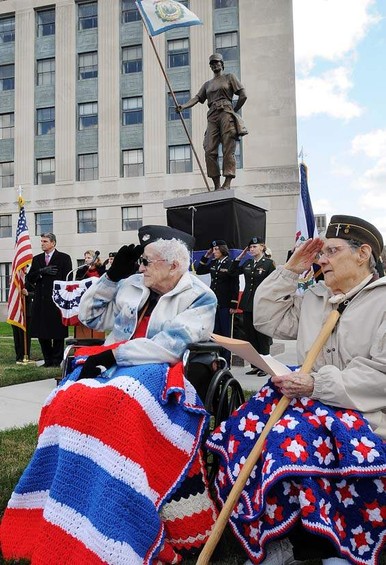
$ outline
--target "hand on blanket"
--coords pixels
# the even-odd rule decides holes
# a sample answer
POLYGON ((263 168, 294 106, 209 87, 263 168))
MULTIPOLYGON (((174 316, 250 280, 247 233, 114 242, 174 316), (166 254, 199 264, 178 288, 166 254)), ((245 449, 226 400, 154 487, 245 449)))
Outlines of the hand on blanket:
POLYGON ((272 381, 281 393, 288 398, 293 399, 291 398, 312 397, 314 386, 314 379, 310 374, 294 372, 286 375, 276 376, 272 376, 272 381))
POLYGON ((107 275, 109 279, 115 282, 128 277, 136 272, 138 267, 137 262, 143 251, 143 246, 132 244, 128 246, 126 245, 121 247, 118 251, 111 266, 107 272, 107 275))
POLYGON ((115 358, 111 350, 107 350, 97 354, 89 356, 85 362, 83 366, 80 374, 78 379, 85 378, 93 378, 99 376, 102 372, 106 370, 112 366, 116 363, 115 358))

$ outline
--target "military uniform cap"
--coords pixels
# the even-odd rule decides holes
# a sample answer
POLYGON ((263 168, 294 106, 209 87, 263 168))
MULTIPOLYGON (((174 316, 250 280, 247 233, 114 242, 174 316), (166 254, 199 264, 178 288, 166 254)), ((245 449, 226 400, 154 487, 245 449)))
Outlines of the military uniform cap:
POLYGON ((213 61, 219 61, 223 62, 223 57, 221 53, 213 53, 209 58, 209 63, 213 61))
POLYGON ((141 227, 138 231, 138 235, 140 243, 143 247, 160 239, 168 240, 175 239, 182 241, 190 250, 192 250, 195 242, 195 238, 191 235, 178 229, 167 226, 155 225, 147 225, 141 227))
POLYGON ((326 238, 338 238, 348 240, 355 240, 368 245, 372 248, 373 254, 377 261, 383 248, 383 237, 377 228, 367 221, 357 217, 345 215, 334 215, 331 219, 326 231, 326 238))
POLYGON ((211 242, 211 246, 214 247, 221 245, 227 245, 226 241, 221 239, 217 239, 219 240, 214 240, 211 242))
POLYGON ((111 257, 115 257, 117 254, 117 252, 110 252, 108 256, 111 257))
POLYGON ((263 244, 264 242, 265 241, 261 238, 254 236, 256 237, 252 237, 248 244, 248 248, 250 245, 263 244))

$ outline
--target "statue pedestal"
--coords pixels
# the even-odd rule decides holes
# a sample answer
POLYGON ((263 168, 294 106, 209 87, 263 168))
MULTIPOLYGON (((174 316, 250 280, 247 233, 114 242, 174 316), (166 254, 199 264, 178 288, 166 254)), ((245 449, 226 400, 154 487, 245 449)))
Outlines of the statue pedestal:
POLYGON ((239 190, 230 189, 196 194, 185 197, 167 200, 163 202, 167 215, 167 225, 176 228, 191 234, 196 238, 195 251, 203 251, 209 249, 212 239, 222 239, 227 242, 229 249, 243 249, 248 243, 252 236, 256 236, 265 240, 266 228, 266 211, 268 207, 264 199, 257 199, 248 194, 242 194, 239 190))

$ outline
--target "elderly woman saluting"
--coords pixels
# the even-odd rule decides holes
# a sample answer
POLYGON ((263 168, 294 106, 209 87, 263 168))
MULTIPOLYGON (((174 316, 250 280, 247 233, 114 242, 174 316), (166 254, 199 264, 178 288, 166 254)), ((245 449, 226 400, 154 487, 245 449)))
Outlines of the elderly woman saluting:
POLYGON ((126 563, 131 565, 157 562, 174 563, 182 560, 178 552, 196 551, 205 540, 215 517, 215 510, 203 480, 200 445, 207 415, 193 387, 185 380, 180 361, 188 343, 208 340, 214 323, 217 298, 208 287, 188 272, 190 258, 187 245, 192 244, 192 236, 165 226, 143 226, 139 232, 141 246, 123 246, 118 252, 111 267, 82 297, 79 318, 90 327, 111 330, 102 351, 90 355, 86 348, 75 369, 47 399, 40 418, 38 446, 8 505, 0 528, 0 543, 4 558, 27 558, 33 563, 126 563))
POLYGON ((215 431, 210 447, 223 457, 219 490, 221 499, 225 498, 235 476, 282 393, 292 400, 287 410, 270 432, 262 455, 243 492, 237 512, 232 518, 236 535, 243 541, 252 563, 292 563, 294 559, 312 558, 315 549, 324 564, 365 563, 376 565, 386 538, 386 300, 386 280, 375 275, 375 264, 383 247, 382 236, 375 226, 360 218, 340 215, 332 217, 324 239, 309 240, 297 249, 285 265, 276 269, 257 289, 254 304, 254 325, 257 330, 279 339, 297 339, 298 360, 302 362, 330 312, 338 308, 342 316, 319 355, 310 374, 294 373, 275 377, 224 425, 217 436, 215 431), (300 296, 297 292, 298 275, 310 267, 317 260, 325 278, 300 296))

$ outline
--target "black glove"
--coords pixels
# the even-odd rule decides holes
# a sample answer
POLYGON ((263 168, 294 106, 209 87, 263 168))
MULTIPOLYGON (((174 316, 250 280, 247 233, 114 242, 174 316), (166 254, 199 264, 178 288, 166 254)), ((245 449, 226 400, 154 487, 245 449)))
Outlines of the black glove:
POLYGON ((107 275, 109 279, 115 282, 128 277, 136 272, 138 268, 137 262, 143 251, 143 246, 132 244, 128 246, 122 246, 118 251, 111 266, 107 271, 107 275))
POLYGON ((111 350, 107 350, 98 354, 89 356, 83 365, 79 378, 93 378, 98 376, 105 370, 113 366, 116 362, 115 358, 111 350))
POLYGON ((54 276, 57 275, 58 271, 58 267, 53 265, 49 265, 45 267, 39 269, 39 273, 42 275, 50 275, 54 276))

